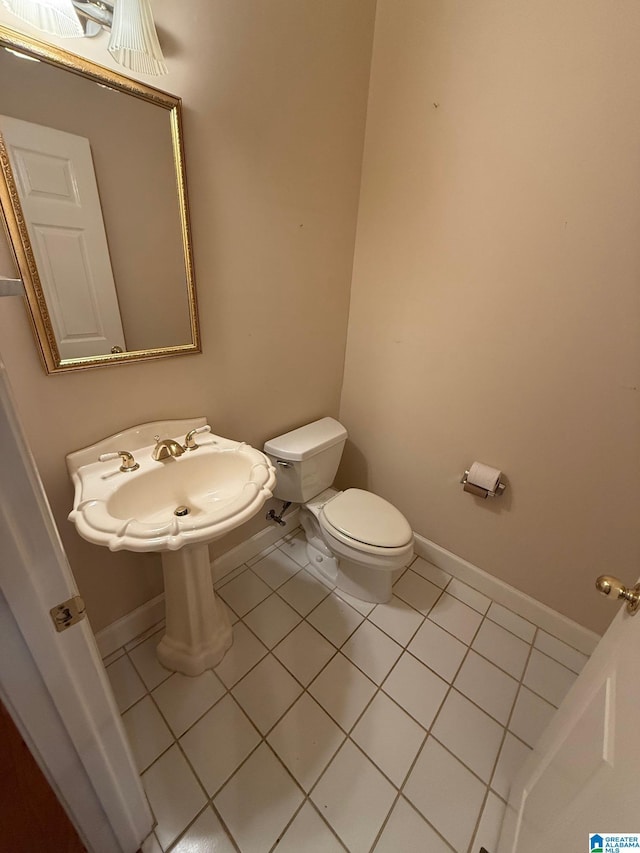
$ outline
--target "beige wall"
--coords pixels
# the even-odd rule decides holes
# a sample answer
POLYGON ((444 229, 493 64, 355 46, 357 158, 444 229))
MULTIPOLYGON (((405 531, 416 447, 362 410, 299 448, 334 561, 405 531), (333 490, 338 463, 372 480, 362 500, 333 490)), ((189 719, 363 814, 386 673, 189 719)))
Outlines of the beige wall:
POLYGON ((476 0, 378 0, 345 376, 340 413, 351 437, 342 481, 366 485, 397 504, 420 533, 591 628, 602 630, 616 609, 593 591, 594 577, 604 571, 635 581, 640 563, 640 393, 640 61, 637 56, 640 8, 634 0, 607 3, 600 0, 476 0), (462 492, 458 477, 475 458, 505 470, 511 487, 502 499, 484 502, 462 492))
MULTIPOLYGON (((96 631, 161 591, 158 557, 111 552, 83 542, 65 518, 73 500, 64 454, 129 425, 158 418, 206 415, 215 432, 261 446, 265 439, 317 417, 337 413, 342 375, 374 11, 374 0, 349 0, 248 2, 193 0, 188 4, 157 0, 153 8, 166 45, 170 74, 154 84, 183 97, 186 157, 204 354, 47 377, 40 365, 23 305, 18 297, 0 300, 0 351, 6 364, 28 438, 34 452, 75 575, 96 631)), ((95 41, 65 43, 110 67, 105 35, 95 41)), ((16 28, 16 19, 1 9, 0 23, 16 28)))

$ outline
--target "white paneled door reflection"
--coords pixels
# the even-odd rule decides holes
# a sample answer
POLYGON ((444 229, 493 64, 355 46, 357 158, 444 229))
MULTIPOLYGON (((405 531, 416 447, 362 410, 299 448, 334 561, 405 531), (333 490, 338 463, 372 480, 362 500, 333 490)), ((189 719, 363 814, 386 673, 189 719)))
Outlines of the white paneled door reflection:
POLYGON ((113 347, 126 347, 89 140, 83 137, 6 116, 0 116, 0 131, 5 142, 18 194, 58 347, 62 359, 81 358, 110 353, 113 347))

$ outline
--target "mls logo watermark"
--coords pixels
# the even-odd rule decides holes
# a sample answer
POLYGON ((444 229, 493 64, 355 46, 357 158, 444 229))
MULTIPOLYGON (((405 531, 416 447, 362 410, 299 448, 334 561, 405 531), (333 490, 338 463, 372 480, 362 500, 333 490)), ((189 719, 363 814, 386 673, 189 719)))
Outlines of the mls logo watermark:
POLYGON ((635 849, 640 851, 640 834, 608 833, 591 833, 589 836, 589 849, 588 853, 625 853, 625 851, 635 849))

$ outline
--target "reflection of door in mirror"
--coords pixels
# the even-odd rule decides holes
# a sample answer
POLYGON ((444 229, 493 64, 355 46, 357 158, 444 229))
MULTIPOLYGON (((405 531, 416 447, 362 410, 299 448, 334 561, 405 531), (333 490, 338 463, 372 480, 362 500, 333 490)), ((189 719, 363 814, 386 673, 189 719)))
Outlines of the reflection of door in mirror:
POLYGON ((17 189, 55 333, 61 358, 70 359, 111 353, 114 347, 126 348, 89 140, 83 137, 6 116, 0 116, 0 127, 12 165, 17 189))

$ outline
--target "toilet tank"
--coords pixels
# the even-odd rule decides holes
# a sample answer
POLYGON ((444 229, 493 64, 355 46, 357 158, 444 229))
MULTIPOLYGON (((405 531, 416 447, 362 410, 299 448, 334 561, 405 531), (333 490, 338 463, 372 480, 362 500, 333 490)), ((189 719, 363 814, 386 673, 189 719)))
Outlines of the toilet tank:
POLYGON ((334 418, 326 417, 267 441, 263 449, 276 468, 277 480, 274 496, 280 500, 300 503, 304 503, 331 486, 337 472, 347 435, 346 429, 334 418))

